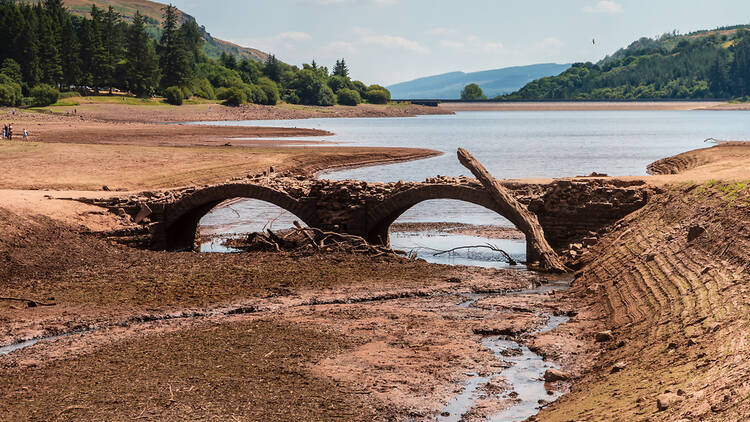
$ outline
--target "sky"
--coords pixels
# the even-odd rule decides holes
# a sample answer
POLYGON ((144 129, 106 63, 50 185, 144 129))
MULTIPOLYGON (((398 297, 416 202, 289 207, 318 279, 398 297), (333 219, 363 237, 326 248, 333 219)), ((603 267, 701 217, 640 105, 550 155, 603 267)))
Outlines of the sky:
POLYGON ((469 72, 536 63, 596 61, 643 36, 652 37, 675 30, 683 33, 722 26, 750 23, 750 0, 414 0, 171 0, 175 6, 194 16, 213 36, 274 54, 286 63, 298 65, 314 61, 331 68, 338 58, 345 58, 354 79, 387 85, 426 76, 455 71, 469 72))

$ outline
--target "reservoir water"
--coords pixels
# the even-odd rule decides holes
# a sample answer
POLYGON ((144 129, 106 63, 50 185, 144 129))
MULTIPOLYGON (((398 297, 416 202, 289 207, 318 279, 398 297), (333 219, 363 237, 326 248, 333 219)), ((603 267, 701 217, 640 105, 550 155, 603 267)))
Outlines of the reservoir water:
MULTIPOLYGON (((444 155, 424 160, 331 172, 318 177, 335 180, 356 179, 370 181, 419 181, 438 175, 457 176, 469 173, 456 161, 455 152, 459 146, 468 149, 498 178, 538 178, 567 177, 598 172, 614 176, 645 175, 648 164, 661 158, 710 145, 703 141, 708 138, 735 140, 750 138, 750 120, 744 111, 506 111, 502 112, 462 112, 455 115, 436 115, 407 118, 365 118, 262 121, 205 122, 224 125, 299 127, 322 129, 333 132, 333 136, 314 138, 326 142, 320 145, 403 147, 429 148, 441 151, 444 155)), ((505 267, 495 254, 480 250, 468 250, 446 255, 434 256, 434 251, 460 246, 490 243, 506 251, 516 259, 524 260, 524 241, 452 235, 443 231, 392 232, 391 240, 395 248, 416 252, 420 257, 433 262, 505 267)), ((230 207, 216 209, 201 221, 202 234, 224 235, 257 231, 267 227, 278 229, 289 227, 296 218, 268 204, 252 200, 236 202, 230 207)), ((407 211, 397 223, 454 222, 479 225, 512 226, 508 221, 494 213, 475 205, 446 200, 424 202, 407 211)), ((204 251, 227 251, 216 238, 202 246, 204 251)))

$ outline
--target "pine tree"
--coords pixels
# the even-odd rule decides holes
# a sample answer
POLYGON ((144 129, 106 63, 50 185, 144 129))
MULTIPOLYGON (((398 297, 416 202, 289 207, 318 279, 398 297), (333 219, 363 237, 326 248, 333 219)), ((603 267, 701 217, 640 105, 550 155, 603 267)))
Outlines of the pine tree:
POLYGON ((67 15, 63 21, 61 33, 61 49, 60 53, 61 59, 63 82, 67 87, 80 85, 80 67, 79 46, 78 37, 73 26, 71 18, 67 15))
POLYGON ((99 25, 101 30, 102 43, 105 57, 103 69, 104 73, 103 78, 111 93, 112 87, 116 82, 115 74, 117 63, 123 58, 123 47, 122 34, 120 29, 121 15, 114 10, 112 6, 109 6, 108 10, 100 15, 99 25))
POLYGON ((164 13, 164 21, 162 25, 163 31, 159 48, 160 62, 162 77, 161 86, 165 88, 172 86, 182 86, 186 84, 190 77, 190 57, 185 47, 177 26, 178 17, 176 8, 170 4, 163 9, 164 13))
POLYGON ((38 32, 39 46, 40 72, 41 81, 54 86, 62 82, 62 78, 63 74, 60 55, 58 48, 58 43, 51 17, 45 13, 40 13, 39 18, 38 32))
POLYGON ((158 85, 159 76, 158 59, 152 43, 149 38, 145 28, 145 19, 137 10, 133 18, 133 22, 128 31, 127 36, 127 51, 126 55, 127 63, 125 67, 126 71, 126 81, 130 90, 137 96, 143 96, 152 93, 158 85))
POLYGON ((344 59, 342 57, 341 61, 337 60, 333 71, 333 75, 336 76, 340 76, 346 78, 350 77, 349 76, 349 70, 346 64, 344 59))
POLYGON ((281 78, 281 66, 279 60, 273 54, 268 56, 265 62, 263 72, 267 77, 276 82, 280 82, 281 78))
POLYGON ((97 21, 93 19, 84 19, 81 25, 79 33, 81 68, 80 84, 87 85, 95 88, 104 87, 106 55, 102 42, 97 21))

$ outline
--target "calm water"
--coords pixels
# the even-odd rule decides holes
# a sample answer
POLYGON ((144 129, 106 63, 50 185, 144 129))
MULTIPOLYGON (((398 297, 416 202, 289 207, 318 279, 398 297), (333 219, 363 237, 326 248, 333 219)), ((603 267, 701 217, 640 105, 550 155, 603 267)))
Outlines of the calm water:
POLYGON ((372 181, 419 181, 438 175, 457 176, 468 172, 456 161, 455 152, 458 147, 469 149, 497 178, 566 177, 601 172, 615 176, 644 175, 648 164, 661 158, 705 146, 704 139, 711 137, 722 139, 750 139, 750 114, 741 111, 545 111, 541 112, 463 112, 455 115, 373 119, 316 119, 281 121, 248 121, 219 123, 231 125, 301 127, 322 129, 334 132, 334 136, 321 138, 341 145, 415 147, 435 149, 447 153, 440 157, 414 162, 337 172, 322 176, 333 179, 351 178, 372 181))
MULTIPOLYGON (((445 152, 442 156, 418 161, 333 172, 319 176, 335 180, 356 179, 371 181, 420 181, 438 175, 457 176, 469 173, 456 161, 455 152, 459 146, 468 149, 498 178, 566 177, 589 174, 594 171, 614 176, 645 175, 648 164, 661 158, 710 145, 703 142, 706 138, 729 139, 750 139, 750 119, 745 111, 544 111, 540 112, 466 112, 445 116, 423 116, 411 118, 354 119, 316 119, 281 121, 242 121, 217 123, 228 125, 300 127, 329 130, 336 135, 319 138, 339 145, 409 147, 429 148, 445 152)), ((491 266, 505 266, 491 254, 479 251, 469 251, 449 256, 433 257, 431 250, 489 242, 518 257, 524 252, 521 241, 443 236, 438 233, 401 233, 391 237, 395 248, 418 251, 419 256, 434 262, 491 266)), ((443 221, 510 226, 507 220, 480 207, 455 201, 428 201, 414 207, 402 216, 399 222, 430 222, 443 221)), ((259 201, 247 201, 233 205, 233 210, 217 210, 202 221, 205 229, 217 233, 227 232, 225 224, 233 224, 228 232, 254 231, 279 214, 278 208, 258 206, 259 201)), ((294 217, 286 214, 275 222, 276 227, 289 227, 294 217)))

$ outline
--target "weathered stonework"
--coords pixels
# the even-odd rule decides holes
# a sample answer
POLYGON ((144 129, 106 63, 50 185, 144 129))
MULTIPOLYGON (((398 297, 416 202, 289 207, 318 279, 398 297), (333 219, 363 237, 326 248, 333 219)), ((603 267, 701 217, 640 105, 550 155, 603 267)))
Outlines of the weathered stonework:
MULTIPOLYGON (((426 200, 441 199, 452 199, 470 202, 500 213, 491 197, 476 180, 464 177, 459 178, 437 177, 418 183, 371 183, 359 181, 337 181, 284 177, 262 177, 255 176, 223 184, 159 192, 145 192, 138 196, 103 200, 87 201, 142 220, 140 224, 148 228, 148 239, 140 242, 153 249, 179 250, 192 249, 200 219, 212 209, 228 199, 247 198, 262 200, 276 205, 292 213, 308 226, 358 235, 373 243, 388 244, 388 229, 397 218, 410 208, 426 200)), ((650 190, 641 182, 612 181, 601 179, 564 179, 545 184, 502 183, 513 191, 518 199, 537 215, 550 245, 559 250, 567 248, 569 244, 579 242, 646 204, 650 190)))

